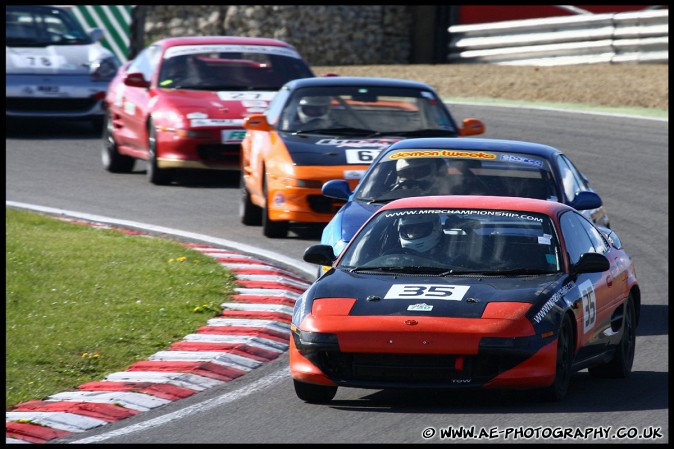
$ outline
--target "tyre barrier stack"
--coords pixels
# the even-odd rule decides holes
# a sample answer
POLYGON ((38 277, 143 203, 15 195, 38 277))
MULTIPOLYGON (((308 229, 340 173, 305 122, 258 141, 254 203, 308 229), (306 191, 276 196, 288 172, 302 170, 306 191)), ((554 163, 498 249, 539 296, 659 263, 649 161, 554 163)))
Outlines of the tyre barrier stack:
MULTIPOLYGON (((81 385, 74 391, 55 394, 44 399, 21 403, 6 412, 6 443, 45 443, 106 425, 167 404, 235 379, 276 358, 288 350, 290 322, 295 301, 310 284, 299 276, 281 267, 273 265, 251 256, 212 246, 199 244, 185 244, 185 246, 213 257, 236 275, 236 287, 231 302, 222 302, 222 313, 180 341, 142 361, 134 363, 125 371, 110 374, 102 380, 81 385)), ((59 217, 70 222, 117 230, 126 233, 146 235, 136 231, 59 217)))

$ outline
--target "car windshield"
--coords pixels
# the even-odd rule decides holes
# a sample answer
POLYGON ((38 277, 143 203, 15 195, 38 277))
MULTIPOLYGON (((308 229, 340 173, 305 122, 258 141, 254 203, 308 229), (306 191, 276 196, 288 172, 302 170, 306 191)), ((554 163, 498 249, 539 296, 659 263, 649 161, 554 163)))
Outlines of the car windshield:
POLYGON ((353 271, 372 271, 392 273, 423 273, 440 275, 461 274, 504 275, 535 275, 559 272, 562 266, 561 253, 557 236, 550 218, 543 214, 505 210, 453 209, 396 209, 380 213, 370 220, 354 238, 337 264, 338 269, 353 271))
POLYGON ((408 150, 392 151, 380 159, 364 176, 357 188, 354 198, 359 201, 374 203, 383 203, 405 197, 428 195, 484 195, 525 197, 557 201, 559 196, 549 162, 545 159, 537 156, 502 152, 456 150, 446 149, 444 150, 408 150))
POLYGON ((289 80, 314 76, 295 50, 283 47, 256 45, 217 45, 186 45, 172 47, 166 50, 161 65, 159 77, 159 86, 164 88, 206 90, 277 90, 289 80))
POLYGON ((344 135, 366 135, 395 134, 407 137, 443 136, 452 137, 457 135, 455 123, 441 100, 432 91, 412 88, 367 86, 350 85, 352 86, 331 86, 298 88, 288 100, 278 122, 278 130, 289 132, 304 132, 327 131, 331 134, 344 135))
POLYGON ((13 6, 6 6, 6 47, 43 47, 57 45, 83 45, 92 43, 90 38, 79 23, 67 12, 58 8, 30 6, 13 6))

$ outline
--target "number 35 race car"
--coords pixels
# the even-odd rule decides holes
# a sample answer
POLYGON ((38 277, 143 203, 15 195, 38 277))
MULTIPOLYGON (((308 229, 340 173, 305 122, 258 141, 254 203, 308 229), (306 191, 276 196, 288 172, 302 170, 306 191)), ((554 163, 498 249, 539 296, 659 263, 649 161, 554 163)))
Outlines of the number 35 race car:
POLYGON ((561 400, 567 393, 573 373, 586 368, 592 377, 624 378, 630 374, 635 353, 636 331, 639 322, 641 297, 633 263, 614 231, 595 225, 572 207, 558 202, 527 198, 454 195, 413 197, 391 201, 373 214, 336 259, 330 245, 316 244, 306 249, 304 261, 331 266, 296 302, 291 325, 290 370, 297 396, 306 402, 323 403, 331 401, 339 387, 375 388, 443 388, 532 389, 544 400, 561 400))

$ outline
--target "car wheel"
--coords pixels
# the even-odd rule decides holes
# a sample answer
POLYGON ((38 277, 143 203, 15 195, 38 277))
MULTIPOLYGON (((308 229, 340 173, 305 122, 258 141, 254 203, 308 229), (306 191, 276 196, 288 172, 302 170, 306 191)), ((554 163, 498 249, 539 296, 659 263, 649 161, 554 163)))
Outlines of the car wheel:
POLYGON ((262 224, 264 236, 271 238, 284 238, 287 236, 289 224, 287 221, 274 221, 270 220, 268 206, 269 202, 266 178, 263 189, 263 193, 265 200, 265 206, 262 212, 262 224))
POLYGON ((250 226, 259 226, 262 222, 262 208, 252 203, 250 193, 246 187, 242 167, 240 175, 240 184, 241 198, 239 210, 240 220, 242 224, 250 226))
POLYGON ((327 386, 305 383, 293 379, 294 388, 298 398, 306 402, 313 403, 326 403, 331 401, 335 397, 338 387, 334 386, 327 386))
POLYGON ((608 363, 593 367, 588 368, 588 371, 591 376, 597 378, 625 378, 629 376, 631 372, 634 358, 636 341, 636 315, 633 300, 628 296, 625 306, 623 321, 623 331, 621 339, 615 350, 613 357, 608 363))
POLYGON ((133 169, 135 163, 135 159, 128 156, 122 155, 118 152, 117 145, 114 138, 114 127, 112 119, 108 112, 105 117, 105 125, 103 129, 102 142, 102 150, 101 154, 103 167, 108 171, 114 173, 130 173, 133 169))
POLYGON ((103 131, 104 130, 105 122, 104 118, 99 116, 100 117, 95 117, 91 118, 90 123, 93 132, 100 135, 103 131))
POLYGON ((551 386, 543 390, 543 399, 551 401, 558 401, 564 398, 568 391, 572 374, 573 350, 573 326, 569 315, 564 315, 558 335, 557 350, 555 373, 555 378, 551 386))
POLYGON ((170 183, 172 179, 171 171, 169 170, 159 168, 157 162, 157 148, 156 129, 151 119, 148 125, 148 143, 147 141, 148 152, 147 167, 146 172, 148 180, 155 185, 165 185, 170 183))

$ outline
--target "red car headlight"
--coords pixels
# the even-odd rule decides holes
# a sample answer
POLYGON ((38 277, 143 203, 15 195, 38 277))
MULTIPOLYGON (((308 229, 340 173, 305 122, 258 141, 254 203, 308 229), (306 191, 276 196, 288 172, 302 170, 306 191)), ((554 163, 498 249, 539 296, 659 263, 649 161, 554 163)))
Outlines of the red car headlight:
POLYGON ((175 132, 176 136, 180 138, 211 138, 212 134, 210 130, 205 130, 183 129, 176 129, 175 132))

